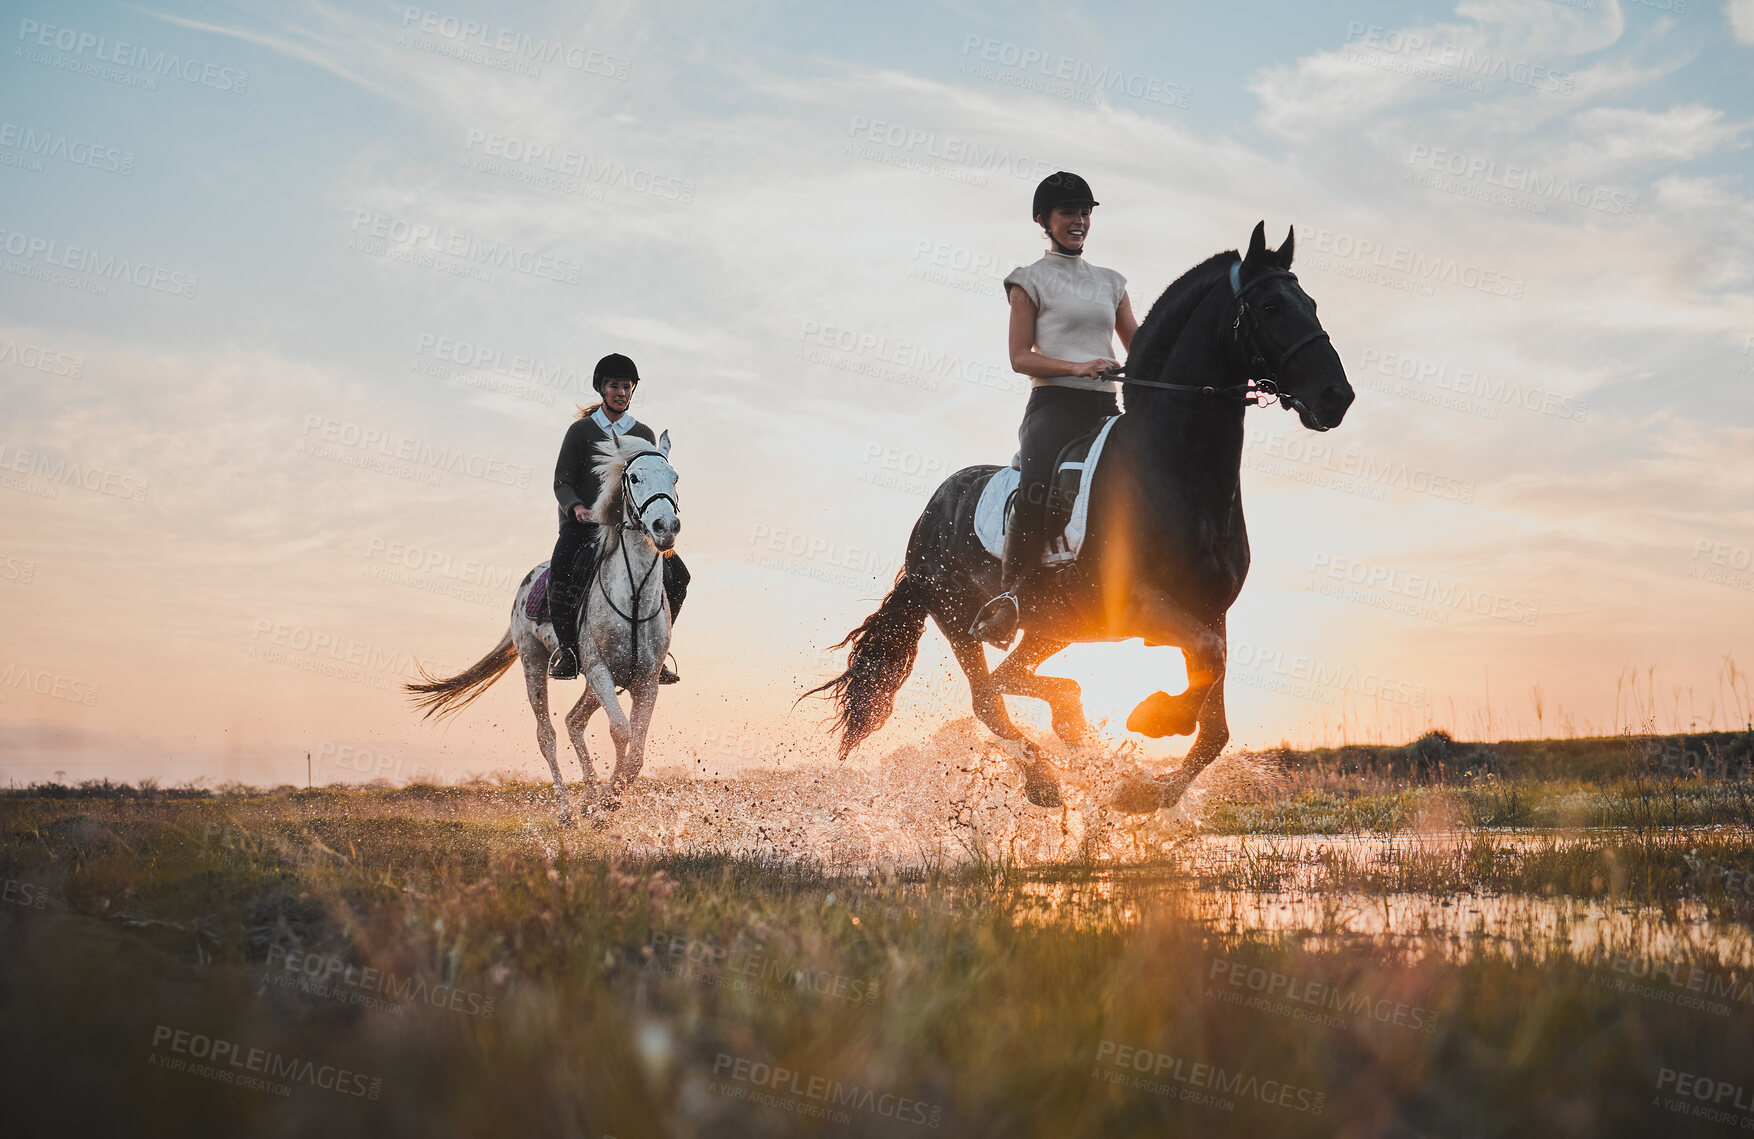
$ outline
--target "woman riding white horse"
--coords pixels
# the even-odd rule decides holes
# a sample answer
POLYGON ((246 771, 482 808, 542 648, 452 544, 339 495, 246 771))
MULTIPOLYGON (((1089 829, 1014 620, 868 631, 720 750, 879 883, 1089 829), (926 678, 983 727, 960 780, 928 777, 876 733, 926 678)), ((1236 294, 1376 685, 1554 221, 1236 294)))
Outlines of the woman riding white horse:
POLYGON ((1115 382, 1103 374, 1119 366, 1111 354, 1115 334, 1128 349, 1138 327, 1126 289, 1126 278, 1116 271, 1091 264, 1083 256, 1096 202, 1084 178, 1062 170, 1042 180, 1035 192, 1031 212, 1052 246, 1036 263, 1014 269, 1004 280, 1010 309, 1009 354, 1014 371, 1031 377, 1033 386, 1019 430, 1021 475, 1006 527, 1000 593, 980 610, 969 633, 1001 649, 1009 646, 1016 633, 1030 582, 1042 560, 1047 498, 1058 453, 1067 444, 1118 411, 1115 382))
MULTIPOLYGON (((589 590, 598 546, 598 525, 589 511, 600 491, 596 470, 598 445, 615 436, 634 436, 655 444, 653 429, 635 419, 629 410, 640 376, 632 359, 615 352, 602 358, 594 368, 592 385, 602 398, 599 404, 583 408, 566 433, 556 466, 553 487, 559 506, 559 533, 550 561, 547 601, 559 643, 547 665, 550 679, 573 679, 579 675, 579 603, 589 590)), ((669 550, 663 568, 664 585, 673 621, 685 598, 690 575, 678 556, 669 550)), ((660 683, 676 683, 680 677, 666 666, 660 672, 660 683)))

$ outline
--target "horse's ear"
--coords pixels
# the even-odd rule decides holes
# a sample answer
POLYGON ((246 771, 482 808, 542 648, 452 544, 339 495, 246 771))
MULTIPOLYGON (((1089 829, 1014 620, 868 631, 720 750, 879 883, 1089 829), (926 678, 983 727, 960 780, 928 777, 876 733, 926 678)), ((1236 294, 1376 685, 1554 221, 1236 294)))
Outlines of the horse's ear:
POLYGON ((1264 221, 1258 222, 1251 235, 1248 250, 1244 258, 1244 262, 1257 263, 1266 252, 1264 232, 1264 221))
POLYGON ((1289 270, 1291 266, 1294 252, 1294 227, 1288 227, 1287 237, 1276 252, 1276 257, 1279 265, 1282 269, 1289 270))
POLYGON ((657 445, 659 452, 667 458, 671 445, 669 434, 666 428, 661 434, 658 441, 657 445))

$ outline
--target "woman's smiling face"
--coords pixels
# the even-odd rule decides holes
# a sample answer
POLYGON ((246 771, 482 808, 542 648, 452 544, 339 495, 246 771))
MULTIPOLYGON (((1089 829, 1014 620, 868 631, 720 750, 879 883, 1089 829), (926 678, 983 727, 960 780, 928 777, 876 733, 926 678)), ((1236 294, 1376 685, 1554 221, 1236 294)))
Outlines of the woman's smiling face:
POLYGON ((1089 231, 1092 218, 1092 207, 1088 204, 1057 205, 1045 222, 1049 234, 1059 248, 1080 252, 1083 248, 1089 231))

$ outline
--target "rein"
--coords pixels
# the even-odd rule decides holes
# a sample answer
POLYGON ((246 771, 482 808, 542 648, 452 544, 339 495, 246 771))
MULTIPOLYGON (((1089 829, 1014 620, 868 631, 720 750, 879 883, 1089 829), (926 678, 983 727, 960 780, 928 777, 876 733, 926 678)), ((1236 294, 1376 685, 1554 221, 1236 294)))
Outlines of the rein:
POLYGON ((1280 392, 1279 374, 1297 352, 1311 344, 1329 340, 1329 334, 1320 327, 1296 341, 1272 363, 1260 347, 1257 337, 1259 328, 1245 294, 1265 281, 1284 278, 1295 284, 1297 277, 1287 270, 1273 269, 1256 276, 1245 285, 1240 281, 1241 259, 1229 266, 1229 281, 1233 295, 1238 302, 1231 329, 1233 343, 1248 350, 1250 368, 1262 373, 1237 385, 1227 386, 1178 384, 1127 377, 1125 366, 1103 371, 1102 378, 1114 378, 1123 383, 1163 390, 1238 400, 1246 405, 1267 406, 1279 401, 1289 410, 1300 407, 1302 402, 1280 392))
POLYGON ((657 604, 649 615, 638 616, 639 601, 654 571, 663 559, 662 553, 654 549, 654 557, 643 574, 635 584, 628 547, 628 530, 643 534, 650 540, 650 532, 643 518, 644 511, 656 501, 669 501, 674 509, 680 506, 670 494, 661 492, 649 497, 630 512, 630 503, 634 502, 628 468, 638 459, 650 456, 665 458, 659 450, 645 450, 625 459, 621 476, 621 518, 614 526, 628 578, 633 587, 630 599, 629 612, 622 611, 608 591, 601 573, 597 575, 599 592, 615 614, 630 624, 631 644, 630 669, 637 665, 640 627, 655 618, 667 603, 661 589, 657 604))

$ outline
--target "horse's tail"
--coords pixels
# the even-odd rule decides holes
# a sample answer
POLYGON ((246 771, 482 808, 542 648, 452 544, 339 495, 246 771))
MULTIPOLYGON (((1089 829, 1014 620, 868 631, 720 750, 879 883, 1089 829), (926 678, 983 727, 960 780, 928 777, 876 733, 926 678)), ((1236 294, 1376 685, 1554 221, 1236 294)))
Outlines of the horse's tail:
POLYGON ((894 696, 912 671, 928 610, 928 583, 922 578, 909 576, 905 567, 877 610, 833 648, 850 647, 847 669, 838 677, 804 694, 826 693, 836 706, 836 729, 843 734, 838 751, 842 759, 886 722, 893 710, 894 696))
POLYGON ((415 696, 415 707, 425 709, 425 719, 437 714, 441 718, 461 711, 478 698, 511 667, 519 656, 509 629, 499 643, 475 664, 454 676, 442 679, 434 676, 417 664, 423 682, 404 684, 405 690, 415 696))

